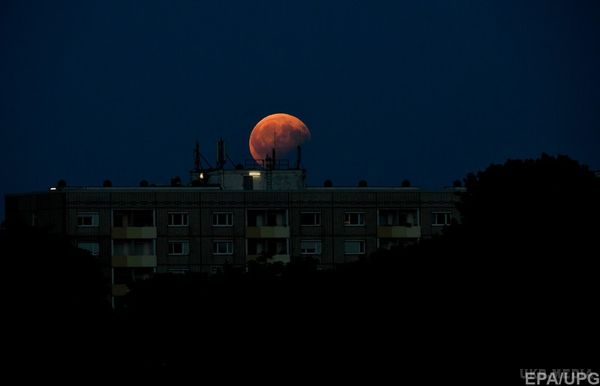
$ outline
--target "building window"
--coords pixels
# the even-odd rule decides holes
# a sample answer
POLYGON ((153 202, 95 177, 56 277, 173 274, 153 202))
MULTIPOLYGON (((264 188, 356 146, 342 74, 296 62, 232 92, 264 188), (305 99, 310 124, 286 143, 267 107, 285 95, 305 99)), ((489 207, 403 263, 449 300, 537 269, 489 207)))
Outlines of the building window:
POLYGON ((247 247, 248 251, 248 255, 270 256, 277 255, 288 255, 288 239, 253 239, 248 239, 247 247))
POLYGON ((403 226, 405 227, 418 226, 418 210, 402 210, 388 209, 384 209, 379 211, 379 226, 403 226))
POLYGON ((365 254, 365 241, 363 240, 348 240, 344 242, 344 253, 348 255, 355 254, 365 254))
POLYGON ((301 240, 300 245, 300 250, 302 255, 320 255, 321 253, 321 241, 319 240, 301 240))
POLYGON ((169 241, 168 244, 168 254, 171 255, 189 255, 189 242, 187 241, 169 241))
POLYGON ((364 226, 365 224, 365 213, 359 212, 346 212, 344 215, 344 225, 347 226, 364 226))
POLYGON ((215 212, 214 214, 213 212, 213 217, 212 222, 213 226, 232 226, 233 224, 233 213, 229 212, 215 212))
POLYGON ((88 251, 93 256, 99 256, 99 243, 95 242, 81 242, 77 245, 79 249, 80 249, 88 251))
POLYGON ((317 212, 302 212, 300 216, 300 222, 301 226, 320 226, 321 224, 321 213, 317 212))
POLYGON ((188 226, 188 213, 182 212, 169 212, 168 215, 168 226, 178 226, 183 227, 188 226))
POLYGON ((252 227, 273 226, 287 226, 287 210, 283 209, 275 209, 271 210, 247 210, 247 225, 252 227))
POLYGON ((139 210, 114 210, 113 215, 113 227, 154 227, 154 210, 139 210))
POLYGON ((216 255, 232 255, 233 253, 233 241, 229 240, 220 240, 216 241, 213 241, 213 254, 216 255))
POLYGON ((449 225, 451 222, 452 217, 450 212, 436 212, 432 213, 433 218, 432 221, 432 225, 437 226, 442 226, 449 225))
POLYGON ((113 240, 113 256, 142 256, 155 255, 155 241, 147 239, 135 239, 133 240, 113 240))
POLYGON ((99 223, 99 217, 98 213, 79 213, 77 216, 77 223, 78 227, 97 227, 99 223))

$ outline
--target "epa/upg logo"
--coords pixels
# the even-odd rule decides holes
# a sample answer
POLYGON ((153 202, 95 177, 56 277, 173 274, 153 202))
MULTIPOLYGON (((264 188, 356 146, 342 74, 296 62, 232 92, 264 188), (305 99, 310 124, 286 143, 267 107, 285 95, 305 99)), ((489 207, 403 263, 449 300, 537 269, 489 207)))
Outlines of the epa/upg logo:
POLYGON ((555 369, 551 370, 539 369, 521 369, 521 379, 524 380, 524 385, 536 385, 534 386, 547 385, 599 385, 600 381, 600 374, 591 370, 577 369, 555 369))

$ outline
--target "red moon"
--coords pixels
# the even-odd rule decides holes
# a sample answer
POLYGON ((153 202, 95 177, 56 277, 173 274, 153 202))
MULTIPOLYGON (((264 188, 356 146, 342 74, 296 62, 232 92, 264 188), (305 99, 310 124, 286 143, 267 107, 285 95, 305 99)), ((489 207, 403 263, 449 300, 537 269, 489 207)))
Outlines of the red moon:
POLYGON ((267 155, 271 156, 273 147, 275 149, 277 159, 283 158, 291 152, 296 150, 297 146, 310 139, 311 135, 307 126, 299 119, 291 115, 283 113, 277 113, 268 116, 259 121, 253 129, 250 135, 249 144, 250 152, 254 160, 258 162, 265 159, 267 155))

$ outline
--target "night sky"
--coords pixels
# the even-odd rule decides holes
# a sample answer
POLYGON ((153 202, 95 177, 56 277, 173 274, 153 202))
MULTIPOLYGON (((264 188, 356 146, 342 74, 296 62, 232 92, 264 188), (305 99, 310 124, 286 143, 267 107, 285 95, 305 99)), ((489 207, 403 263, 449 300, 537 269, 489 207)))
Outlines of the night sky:
MULTIPOLYGON (((179 174, 186 182, 196 138, 204 154, 214 164, 217 139, 224 138, 228 155, 239 164, 249 158, 248 133, 262 117, 281 111, 300 117, 310 129, 313 137, 303 150, 309 185, 322 186, 324 179, 331 179, 335 186, 354 186, 363 178, 371 185, 399 185, 404 178, 419 186, 438 188, 490 164, 513 158, 537 157, 541 152, 567 155, 600 170, 600 1, 530 1, 516 0, 480 1, 351 1, 347 0, 247 1, 138 0, 92 1, 1 1, 0 5, 0 194, 44 190, 62 178, 71 186, 100 184, 110 178, 115 186, 137 186, 141 178, 157 184, 168 184, 171 177, 179 174)), ((0 218, 5 217, 2 201, 0 218)))

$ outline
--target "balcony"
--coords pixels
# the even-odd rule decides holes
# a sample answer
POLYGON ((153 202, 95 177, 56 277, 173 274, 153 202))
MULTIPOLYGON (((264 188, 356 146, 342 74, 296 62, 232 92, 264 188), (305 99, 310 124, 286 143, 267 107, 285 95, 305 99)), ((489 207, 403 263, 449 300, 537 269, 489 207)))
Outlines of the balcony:
POLYGON ((378 226, 378 238, 421 238, 421 226, 378 226))
MULTIPOLYGON (((274 255, 269 259, 267 259, 267 262, 275 263, 276 262, 281 262, 285 264, 286 264, 290 262, 290 255, 284 254, 276 254, 278 255, 274 255)), ((258 255, 248 255, 247 257, 247 261, 253 261, 257 260, 262 256, 258 255)))
POLYGON ((121 268, 128 267, 157 267, 157 255, 137 255, 135 256, 112 256, 112 266, 121 268))
POLYGON ((246 238, 290 238, 290 228, 286 226, 248 226, 246 229, 246 238))
POLYGON ((153 239, 157 237, 157 231, 156 227, 150 226, 144 227, 112 227, 112 239, 153 239))

